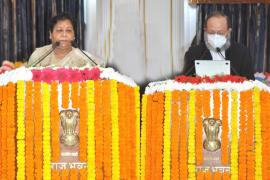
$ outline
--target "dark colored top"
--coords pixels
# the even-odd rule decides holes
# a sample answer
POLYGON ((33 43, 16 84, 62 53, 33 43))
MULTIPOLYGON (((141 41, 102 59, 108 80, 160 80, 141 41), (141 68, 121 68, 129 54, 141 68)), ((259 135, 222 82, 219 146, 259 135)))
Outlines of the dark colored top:
MULTIPOLYGON (((252 59, 249 51, 247 48, 240 44, 235 42, 232 42, 230 47, 225 51, 225 58, 226 60, 230 60, 231 70, 231 74, 233 75, 237 75, 246 77, 248 79, 254 79, 254 68, 252 59)), ((185 54, 185 63, 182 75, 195 75, 195 68, 194 61, 197 60, 211 60, 212 58, 211 54, 207 47, 206 47, 205 43, 198 44, 200 45, 190 47, 188 51, 185 54)))

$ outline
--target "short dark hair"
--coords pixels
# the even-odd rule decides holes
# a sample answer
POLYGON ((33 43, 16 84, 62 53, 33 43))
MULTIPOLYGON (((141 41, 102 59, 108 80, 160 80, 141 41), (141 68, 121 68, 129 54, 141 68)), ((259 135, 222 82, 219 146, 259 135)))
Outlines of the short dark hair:
POLYGON ((226 19, 228 28, 231 28, 231 22, 228 16, 222 12, 218 11, 213 11, 215 12, 210 13, 207 17, 204 24, 205 29, 207 27, 207 23, 210 18, 215 17, 224 17, 226 19))
POLYGON ((49 27, 50 32, 53 32, 53 30, 55 26, 59 21, 68 20, 70 21, 73 27, 73 28, 75 32, 75 25, 73 20, 71 16, 67 13, 62 13, 60 14, 59 14, 53 17, 50 22, 49 27))

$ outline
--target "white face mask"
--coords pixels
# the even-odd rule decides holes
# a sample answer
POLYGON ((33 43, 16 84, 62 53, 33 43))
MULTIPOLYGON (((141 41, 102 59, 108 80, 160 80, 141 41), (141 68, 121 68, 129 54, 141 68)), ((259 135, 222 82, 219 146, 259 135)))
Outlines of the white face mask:
POLYGON ((217 34, 208 34, 207 32, 207 40, 208 42, 214 49, 219 48, 221 49, 225 44, 227 40, 225 36, 217 34))

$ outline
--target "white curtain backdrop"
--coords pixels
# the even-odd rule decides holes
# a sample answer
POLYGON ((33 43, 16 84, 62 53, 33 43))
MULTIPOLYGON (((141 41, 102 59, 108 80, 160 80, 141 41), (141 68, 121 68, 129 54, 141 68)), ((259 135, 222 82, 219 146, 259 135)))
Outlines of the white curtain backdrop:
POLYGON ((187 0, 109 0, 86 0, 86 51, 87 51, 106 60, 107 66, 111 66, 121 73, 133 78, 139 85, 143 85, 149 82, 153 81, 169 79, 180 73, 182 69, 184 53, 189 46, 196 32, 196 8, 189 5, 187 0))

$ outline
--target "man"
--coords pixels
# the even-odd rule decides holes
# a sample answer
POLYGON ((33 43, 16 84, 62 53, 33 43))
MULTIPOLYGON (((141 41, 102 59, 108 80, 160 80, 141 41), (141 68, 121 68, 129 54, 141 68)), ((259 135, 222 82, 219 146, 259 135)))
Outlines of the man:
POLYGON ((215 12, 207 17, 204 30, 204 42, 196 46, 190 47, 188 51, 186 52, 185 57, 185 64, 183 72, 184 75, 195 75, 195 71, 194 60, 210 60, 212 59, 217 60, 230 60, 231 64, 231 74, 243 76, 249 79, 254 79, 254 74, 253 63, 248 49, 242 45, 235 42, 231 42, 231 31, 230 22, 227 16, 220 12, 215 12))

